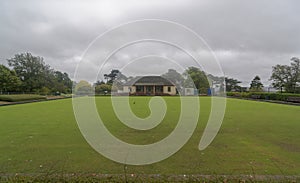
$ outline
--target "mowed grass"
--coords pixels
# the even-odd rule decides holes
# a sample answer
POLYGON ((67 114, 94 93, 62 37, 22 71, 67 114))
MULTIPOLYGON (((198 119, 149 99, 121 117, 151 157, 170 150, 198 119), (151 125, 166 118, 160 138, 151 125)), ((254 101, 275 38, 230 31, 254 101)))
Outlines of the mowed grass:
MULTIPOLYGON (((186 145, 178 152, 166 160, 154 164, 143 166, 126 166, 126 173, 143 174, 227 174, 231 175, 250 174, 277 175, 300 175, 300 107, 234 99, 227 99, 226 114, 220 131, 210 146, 203 151, 198 151, 198 145, 207 121, 210 111, 210 97, 200 97, 201 109, 199 123, 193 135, 186 145)), ((92 149, 81 135, 74 117, 71 99, 60 100, 0 107, 0 173, 10 174, 19 173, 82 173, 123 174, 125 166, 107 159, 92 149)), ((96 97, 96 101, 99 112, 107 127, 115 136, 127 142, 138 144, 148 144, 164 138, 174 129, 180 114, 180 102, 178 97, 164 97, 168 107, 168 111, 163 122, 155 128, 146 132, 130 129, 120 122, 115 115, 109 97, 96 97)), ((131 97, 130 102, 133 110, 138 117, 145 117, 151 113, 148 107, 149 97, 131 97)))

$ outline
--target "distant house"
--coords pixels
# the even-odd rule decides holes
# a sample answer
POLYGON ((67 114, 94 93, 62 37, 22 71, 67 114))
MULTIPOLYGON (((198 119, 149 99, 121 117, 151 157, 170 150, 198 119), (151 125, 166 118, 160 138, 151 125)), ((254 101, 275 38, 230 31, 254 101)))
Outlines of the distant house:
POLYGON ((264 92, 275 93, 278 91, 276 88, 272 87, 268 86, 270 87, 263 87, 263 90, 264 92))
POLYGON ((167 95, 176 95, 176 89, 175 85, 168 80, 160 76, 144 76, 142 77, 137 77, 129 81, 123 85, 123 92, 128 93, 131 95, 150 95, 154 96, 167 95))
POLYGON ((197 89, 193 88, 184 88, 184 92, 183 95, 188 96, 194 96, 198 95, 198 93, 197 89))

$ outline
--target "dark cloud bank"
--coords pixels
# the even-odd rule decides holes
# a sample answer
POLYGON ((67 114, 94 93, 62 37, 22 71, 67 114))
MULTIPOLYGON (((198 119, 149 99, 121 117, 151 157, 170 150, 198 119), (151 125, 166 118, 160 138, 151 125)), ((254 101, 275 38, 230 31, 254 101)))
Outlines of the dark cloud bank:
POLYGON ((294 56, 300 56, 300 1, 294 0, 261 0, 247 1, 231 0, 221 1, 213 0, 177 1, 171 0, 161 1, 157 0, 149 1, 103 1, 73 1, 69 0, 57 1, 24 1, 2 0, 0 4, 0 63, 6 63, 6 59, 12 57, 15 53, 24 52, 30 52, 44 57, 47 63, 56 69, 73 74, 76 65, 80 60, 83 52, 95 37, 113 27, 125 22, 142 19, 160 19, 174 21, 193 29, 196 33, 203 37, 215 53, 218 58, 226 76, 239 78, 246 86, 255 75, 260 75, 265 85, 268 85, 272 66, 276 64, 289 64, 289 59, 294 56))

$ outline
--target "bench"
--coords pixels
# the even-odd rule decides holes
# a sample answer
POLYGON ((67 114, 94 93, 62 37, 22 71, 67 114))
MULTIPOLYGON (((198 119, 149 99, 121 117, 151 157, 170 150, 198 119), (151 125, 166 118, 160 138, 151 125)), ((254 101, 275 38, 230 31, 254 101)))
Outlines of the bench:
POLYGON ((300 97, 287 97, 287 101, 290 102, 300 103, 300 97))

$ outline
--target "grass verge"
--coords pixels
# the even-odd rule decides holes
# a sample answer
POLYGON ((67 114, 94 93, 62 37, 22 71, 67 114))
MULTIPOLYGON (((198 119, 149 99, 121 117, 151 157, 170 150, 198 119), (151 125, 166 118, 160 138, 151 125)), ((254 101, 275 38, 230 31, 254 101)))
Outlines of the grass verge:
POLYGON ((21 94, 19 95, 0 95, 0 101, 15 102, 23 101, 34 100, 42 100, 47 98, 45 96, 30 94, 21 94))

